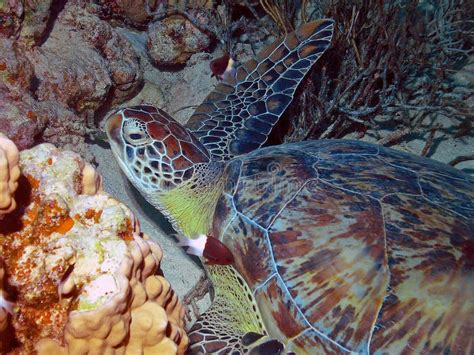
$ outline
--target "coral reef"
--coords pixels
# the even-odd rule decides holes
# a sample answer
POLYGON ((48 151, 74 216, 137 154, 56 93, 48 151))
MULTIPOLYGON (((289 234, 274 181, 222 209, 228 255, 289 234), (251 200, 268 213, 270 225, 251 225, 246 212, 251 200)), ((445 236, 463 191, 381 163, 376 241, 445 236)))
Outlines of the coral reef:
POLYGON ((41 1, 23 1, 24 7, 23 19, 21 27, 20 37, 22 42, 28 47, 32 47, 40 43, 43 39, 44 35, 47 30, 47 24, 53 10, 52 8, 53 0, 43 0, 41 1))
POLYGON ((169 17, 153 24, 149 27, 148 32, 147 50, 154 63, 158 65, 180 65, 185 64, 192 54, 202 51, 210 46, 211 42, 207 34, 206 34, 193 25, 190 21, 185 18, 176 16, 177 17, 169 17))
POLYGON ((128 41, 109 24, 90 12, 85 5, 75 1, 62 4, 49 1, 27 3, 12 1, 0 5, 3 26, 0 32, 0 49, 4 54, 0 60, 0 125, 4 133, 22 149, 31 147, 35 141, 41 140, 74 150, 91 159, 85 146, 85 136, 89 133, 97 131, 94 120, 97 114, 109 106, 123 102, 135 94, 142 82, 142 74, 137 56, 128 41))
MULTIPOLYGON (((19 157, 19 151, 13 142, 0 133, 0 219, 6 214, 12 212, 16 207, 16 202, 14 196, 14 194, 18 186, 18 180, 20 176, 19 157)), ((0 277, 0 286, 2 281, 0 277)), ((1 293, 1 286, 0 291, 1 293)))
POLYGON ((97 0, 95 6, 95 12, 102 18, 107 20, 112 19, 137 28, 144 28, 148 22, 152 19, 151 12, 156 11, 161 1, 155 0, 97 0))
MULTIPOLYGON (((162 276, 159 268, 162 255, 161 248, 140 231, 138 222, 128 208, 101 190, 101 179, 91 166, 83 161, 76 153, 60 150, 49 144, 42 144, 20 153, 21 178, 17 196, 18 208, 0 221, 1 256, 4 263, 0 276, 8 275, 2 294, 5 300, 14 304, 8 326, 0 337, 0 351, 4 353, 19 351, 29 353, 35 351, 41 354, 94 353, 184 353, 188 340, 183 328, 184 310, 167 280, 162 276)), ((0 306, 0 325, 4 329, 7 313, 0 306)))
POLYGON ((24 9, 22 1, 18 0, 13 0, 11 1, 4 1, 0 2, 0 15, 2 19, 0 23, 0 34, 6 36, 10 36, 14 34, 19 30, 21 23, 21 18, 24 13, 24 9))

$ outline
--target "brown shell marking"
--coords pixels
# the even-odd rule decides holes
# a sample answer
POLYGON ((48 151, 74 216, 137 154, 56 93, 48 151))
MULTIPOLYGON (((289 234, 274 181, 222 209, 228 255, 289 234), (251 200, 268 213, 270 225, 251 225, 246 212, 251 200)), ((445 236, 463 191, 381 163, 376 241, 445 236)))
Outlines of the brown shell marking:
POLYGON ((389 353, 398 352, 402 349, 416 353, 468 353, 467 349, 473 349, 474 319, 474 304, 471 299, 474 294, 474 273, 473 256, 470 247, 473 243, 474 229, 473 224, 427 201, 423 201, 411 196, 389 196, 385 198, 384 216, 387 227, 387 245, 391 274, 389 291, 380 314, 371 345, 373 350, 382 348, 389 353), (405 227, 415 225, 419 226, 415 229, 405 227))
POLYGON ((255 297, 264 318, 275 320, 271 324, 267 324, 267 328, 271 334, 284 334, 281 338, 290 337, 292 340, 285 352, 293 351, 299 354, 308 353, 308 349, 311 349, 311 354, 339 354, 347 352, 334 342, 315 329, 308 328, 305 320, 301 313, 295 306, 292 300, 288 297, 288 293, 285 286, 277 277, 273 277, 259 289, 256 290, 255 297))
POLYGON ((147 112, 143 110, 137 110, 131 107, 132 108, 127 108, 122 111, 122 115, 125 117, 129 118, 133 118, 144 123, 152 122, 153 121, 153 117, 150 112, 147 112))
POLYGON ((305 322, 300 311, 299 311, 289 299, 285 287, 276 276, 270 279, 254 292, 260 310, 264 319, 274 319, 274 324, 269 324, 269 333, 274 334, 282 333, 288 337, 295 337, 306 329, 305 322))
POLYGON ((303 354, 318 355, 339 355, 347 352, 341 350, 341 348, 336 345, 332 342, 328 340, 321 337, 320 334, 311 329, 302 332, 297 336, 293 338, 291 342, 287 345, 286 349, 287 353, 303 354))
POLYGON ((149 122, 147 125, 147 130, 151 138, 158 141, 162 141, 171 134, 170 133, 170 132, 165 125, 162 124, 157 122, 149 122))
POLYGON ((265 148, 242 157, 230 177, 237 189, 227 189, 226 199, 221 199, 217 216, 214 222, 214 233, 222 232, 221 238, 234 251, 238 269, 242 271, 254 292, 272 333, 288 341, 289 350, 311 349, 315 352, 338 353, 346 351, 400 353, 471 353, 474 345, 474 307, 474 179, 440 163, 361 142, 329 140, 308 142, 265 148), (265 268, 264 262, 256 264, 256 274, 252 273, 255 260, 270 260, 272 265, 265 268))
POLYGON ((266 232, 245 220, 241 216, 237 216, 228 231, 229 236, 241 237, 243 240, 226 238, 226 244, 229 248, 233 252, 236 266, 238 270, 243 270, 242 275, 246 280, 250 288, 252 289, 261 284, 272 274, 276 272, 268 246, 262 244, 266 242, 266 232))
POLYGON ((242 191, 246 190, 246 195, 240 194, 235 195, 235 203, 241 207, 240 211, 251 219, 258 218, 259 223, 263 228, 267 228, 271 223, 275 216, 276 211, 283 209, 289 197, 296 193, 302 186, 305 180, 314 178, 315 169, 311 165, 315 162, 310 160, 301 163, 301 159, 295 158, 287 154, 279 154, 277 153, 270 156, 261 156, 256 160, 249 159, 245 160, 242 169, 247 172, 246 178, 239 181, 237 185, 237 190, 242 191), (272 208, 269 208, 268 203, 269 197, 272 201, 272 208), (243 199, 246 203, 241 203, 243 199))
POLYGON ((389 274, 385 252, 383 222, 379 204, 367 197, 349 193, 341 196, 340 191, 316 180, 308 183, 286 207, 285 212, 274 222, 269 230, 269 235, 278 270, 294 301, 305 315, 308 324, 325 333, 331 339, 346 348, 354 351, 363 352, 367 350, 369 338, 388 285, 389 274))

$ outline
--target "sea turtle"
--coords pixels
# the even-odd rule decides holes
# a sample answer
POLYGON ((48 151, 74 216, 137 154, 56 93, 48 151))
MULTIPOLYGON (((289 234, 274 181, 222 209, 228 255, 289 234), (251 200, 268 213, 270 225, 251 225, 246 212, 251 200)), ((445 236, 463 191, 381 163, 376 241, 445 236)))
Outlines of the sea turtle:
POLYGON ((257 58, 236 68, 235 76, 224 79, 197 109, 185 128, 160 109, 147 105, 121 109, 108 118, 106 128, 113 152, 122 170, 148 201, 168 217, 178 232, 190 238, 199 235, 209 235, 221 241, 232 253, 232 265, 204 264, 215 289, 213 304, 199 319, 190 331, 191 351, 197 353, 263 354, 294 353, 470 353, 474 353, 474 179, 442 163, 361 141, 339 140, 308 141, 261 148, 272 128, 290 102, 297 86, 311 66, 330 45, 334 24, 330 19, 306 24, 260 53, 257 58))

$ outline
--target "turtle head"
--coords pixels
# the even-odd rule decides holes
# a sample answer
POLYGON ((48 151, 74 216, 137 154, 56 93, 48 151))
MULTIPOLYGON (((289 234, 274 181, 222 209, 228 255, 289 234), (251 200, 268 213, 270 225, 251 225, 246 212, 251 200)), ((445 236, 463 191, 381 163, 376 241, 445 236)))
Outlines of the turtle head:
POLYGON ((134 185, 141 190, 148 192, 167 192, 180 185, 192 178, 196 164, 206 164, 210 162, 210 157, 205 147, 188 131, 165 112, 153 106, 143 105, 118 110, 107 119, 105 128, 114 154, 124 172, 134 185))
POLYGON ((105 128, 113 153, 122 170, 133 184, 144 196, 148 201, 168 216, 177 229, 188 235, 207 232, 207 221, 195 221, 196 210, 209 209, 208 218, 212 218, 214 212, 210 198, 216 197, 209 190, 213 179, 220 174, 221 168, 217 162, 212 162, 209 153, 194 135, 163 111, 147 104, 118 110, 107 118, 105 128))

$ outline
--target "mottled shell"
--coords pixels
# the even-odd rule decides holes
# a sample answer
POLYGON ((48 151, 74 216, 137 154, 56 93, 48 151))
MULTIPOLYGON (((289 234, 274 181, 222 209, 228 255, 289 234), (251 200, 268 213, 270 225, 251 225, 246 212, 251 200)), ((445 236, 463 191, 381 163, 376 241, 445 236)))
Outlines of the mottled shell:
POLYGON ((233 250, 237 267, 253 291, 271 335, 288 339, 288 351, 296 351, 300 348, 311 349, 311 353, 378 352, 389 353, 472 353, 474 328, 474 188, 474 180, 461 172, 435 161, 357 141, 330 140, 299 143, 261 149, 231 162, 228 167, 229 183, 219 203, 213 231, 233 250))

